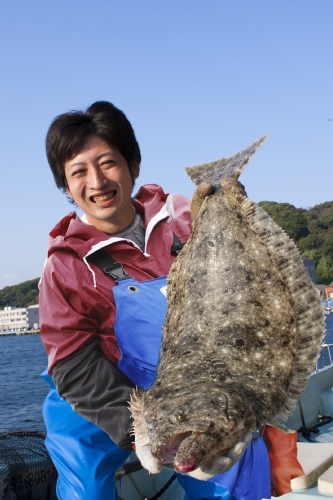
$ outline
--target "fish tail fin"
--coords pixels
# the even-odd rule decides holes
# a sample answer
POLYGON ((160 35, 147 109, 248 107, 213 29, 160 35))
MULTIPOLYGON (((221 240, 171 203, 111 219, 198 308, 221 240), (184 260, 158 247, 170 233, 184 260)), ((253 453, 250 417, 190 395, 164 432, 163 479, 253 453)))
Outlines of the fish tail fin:
POLYGON ((223 158, 216 161, 207 163, 192 167, 185 167, 185 171, 195 185, 198 185, 203 183, 207 183, 217 188, 219 185, 222 179, 232 177, 237 179, 255 153, 260 147, 266 139, 267 135, 260 138, 245 149, 238 152, 230 158, 223 158))

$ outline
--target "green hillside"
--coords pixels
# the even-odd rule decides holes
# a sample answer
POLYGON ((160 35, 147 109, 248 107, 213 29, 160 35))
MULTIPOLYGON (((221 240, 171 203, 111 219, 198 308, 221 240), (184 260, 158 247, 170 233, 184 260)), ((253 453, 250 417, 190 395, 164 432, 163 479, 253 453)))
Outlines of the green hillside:
POLYGON ((20 284, 6 287, 0 290, 0 310, 7 306, 22 307, 27 307, 31 305, 38 304, 38 299, 39 293, 38 288, 38 284, 40 277, 32 280, 26 281, 20 284))
POLYGON ((333 201, 323 203, 306 210, 302 208, 295 208, 292 204, 265 201, 258 203, 272 218, 277 224, 283 228, 286 232, 296 243, 304 259, 314 259, 316 266, 316 273, 317 283, 324 284, 330 284, 333 280, 333 201))

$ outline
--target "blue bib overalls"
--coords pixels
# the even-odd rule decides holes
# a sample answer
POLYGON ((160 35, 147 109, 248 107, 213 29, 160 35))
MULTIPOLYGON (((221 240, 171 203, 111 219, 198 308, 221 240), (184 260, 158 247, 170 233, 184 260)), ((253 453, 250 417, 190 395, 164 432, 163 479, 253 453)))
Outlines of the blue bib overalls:
MULTIPOLYGON (((121 450, 104 431, 73 411, 69 403, 59 396, 46 369, 41 376, 50 383, 51 388, 43 407, 43 414, 47 429, 46 446, 58 471, 57 494, 59 500, 113 500, 118 498, 115 487, 115 472, 129 456, 131 452, 121 450)), ((160 277, 149 281, 137 282, 132 278, 121 281, 112 289, 116 306, 116 319, 114 327, 121 354, 117 367, 136 384, 148 388, 153 381, 158 360, 162 329, 167 308, 166 295, 166 277, 160 277)), ((270 480, 268 454, 261 437, 250 444, 241 460, 232 467, 229 471, 206 482, 200 481, 178 474, 179 481, 186 492, 184 500, 215 499, 230 499, 234 496, 239 500, 259 500, 263 498, 270 498, 270 480)))

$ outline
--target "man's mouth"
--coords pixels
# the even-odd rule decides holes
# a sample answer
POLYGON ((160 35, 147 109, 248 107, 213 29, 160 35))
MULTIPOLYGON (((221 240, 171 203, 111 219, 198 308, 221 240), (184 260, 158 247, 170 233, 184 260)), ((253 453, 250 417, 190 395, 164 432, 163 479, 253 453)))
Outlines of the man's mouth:
POLYGON ((96 196, 92 196, 91 199, 94 203, 100 203, 108 201, 114 198, 116 194, 116 191, 114 190, 110 191, 109 192, 102 195, 96 196))

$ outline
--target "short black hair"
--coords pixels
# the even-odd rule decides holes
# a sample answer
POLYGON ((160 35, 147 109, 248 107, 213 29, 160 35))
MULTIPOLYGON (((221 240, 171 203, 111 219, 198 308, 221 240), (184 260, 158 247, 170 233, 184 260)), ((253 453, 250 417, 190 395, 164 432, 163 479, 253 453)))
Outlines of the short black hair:
POLYGON ((86 111, 77 110, 62 114, 56 117, 51 124, 48 130, 46 138, 46 150, 47 158, 53 174, 57 187, 65 191, 68 187, 65 175, 64 168, 65 162, 73 158, 82 148, 88 139, 92 136, 96 136, 102 139, 112 147, 118 149, 127 162, 130 172, 135 161, 140 164, 141 160, 140 149, 131 124, 124 113, 108 101, 97 101, 87 108, 86 111))

